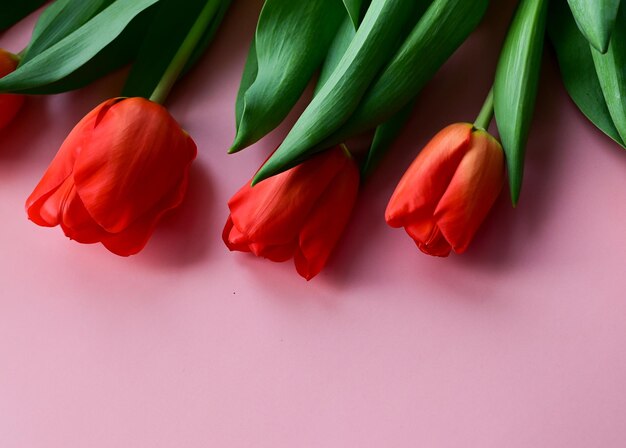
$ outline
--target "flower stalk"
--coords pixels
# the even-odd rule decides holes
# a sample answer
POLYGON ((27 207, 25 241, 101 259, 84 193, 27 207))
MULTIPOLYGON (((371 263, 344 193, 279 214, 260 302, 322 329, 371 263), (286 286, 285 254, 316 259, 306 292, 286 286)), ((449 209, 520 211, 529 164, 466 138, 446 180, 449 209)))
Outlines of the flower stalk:
POLYGON ((489 92, 485 101, 474 123, 475 128, 487 131, 493 119, 494 113, 494 91, 492 86, 489 92))
POLYGON ((168 67, 149 99, 154 102, 164 104, 171 90, 180 76, 191 56, 211 23, 213 18, 219 7, 221 0, 208 0, 206 4, 168 67))

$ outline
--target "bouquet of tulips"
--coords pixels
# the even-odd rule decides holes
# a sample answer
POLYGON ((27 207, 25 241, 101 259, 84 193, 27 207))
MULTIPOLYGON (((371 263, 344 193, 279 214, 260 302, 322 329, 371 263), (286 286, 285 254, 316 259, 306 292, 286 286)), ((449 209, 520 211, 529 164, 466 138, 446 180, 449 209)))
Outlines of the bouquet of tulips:
MULTIPOLYGON (((228 202, 230 213, 222 235, 227 248, 276 261, 293 259, 298 273, 309 280, 322 271, 347 225, 361 185, 375 169, 408 120, 421 90, 478 26, 489 7, 489 0, 265 0, 251 44, 236 100, 235 139, 228 152, 235 153, 253 145, 282 123, 311 83, 315 85, 313 97, 282 142, 246 184, 228 202), (354 151, 350 142, 363 134, 369 139, 366 151, 354 151)), ((107 100, 86 116, 71 132, 25 205, 30 219, 41 226, 60 226, 68 237, 82 243, 100 242, 117 255, 132 255, 142 250, 163 214, 179 205, 186 191, 189 166, 196 155, 196 144, 162 106, 174 84, 201 57, 228 9, 230 0, 55 0, 41 13, 29 45, 16 55, 0 51, 0 128, 8 125, 22 104, 23 95, 56 93, 78 88, 121 66, 132 65, 121 97, 107 100)), ((404 174, 390 200, 384 217, 391 227, 404 228, 422 252, 440 257, 465 252, 508 180, 511 202, 516 206, 522 189, 525 149, 531 127, 544 47, 548 35, 558 59, 566 88, 581 111, 618 144, 626 148, 626 7, 617 0, 520 0, 504 41, 494 80, 475 121, 450 125, 433 137, 404 174), (494 116, 497 124, 497 138, 488 132, 494 116)), ((0 6, 0 28, 6 28, 43 3, 31 0, 0 6)))

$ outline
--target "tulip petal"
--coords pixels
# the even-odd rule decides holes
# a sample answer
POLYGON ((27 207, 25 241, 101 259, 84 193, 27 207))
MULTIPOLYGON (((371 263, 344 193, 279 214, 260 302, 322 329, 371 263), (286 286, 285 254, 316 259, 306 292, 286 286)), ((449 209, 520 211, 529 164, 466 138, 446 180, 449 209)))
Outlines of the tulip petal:
POLYGON ((283 245, 270 246, 259 243, 252 243, 248 246, 250 250, 255 256, 267 259, 274 262, 285 262, 294 256, 295 244, 291 243, 283 245))
MULTIPOLYGON (((62 229, 66 236, 71 239, 83 244, 93 244, 99 242, 106 236, 106 232, 100 228, 89 214, 84 205, 78 196, 75 186, 72 182, 71 185, 59 209, 61 210, 60 223, 62 229)), ((64 186, 70 183, 66 182, 64 186)))
POLYGON ((24 102, 25 99, 23 95, 11 94, 0 94, 0 130, 7 126, 16 116, 24 102))
POLYGON ((226 245, 231 251, 250 252, 259 257, 266 258, 275 262, 282 262, 286 261, 292 257, 295 249, 295 244, 291 243, 280 246, 270 246, 259 243, 250 243, 245 235, 234 225, 230 215, 223 231, 223 239, 226 245))
POLYGON ((468 148, 471 140, 472 124, 463 123, 449 126, 437 134, 427 145, 418 156, 402 178, 390 200, 386 212, 386 222, 393 227, 405 227, 421 221, 423 226, 431 219, 439 201, 445 192, 468 148))
POLYGON ((118 234, 107 234, 101 241, 106 248, 117 255, 126 257, 137 254, 144 248, 155 230, 158 223, 165 214, 181 205, 184 199, 188 184, 188 174, 184 173, 182 178, 179 179, 177 188, 165 197, 153 208, 154 212, 149 213, 138 220, 118 234))
POLYGON ((73 188, 73 180, 70 176, 56 189, 42 197, 27 210, 28 218, 38 225, 45 227, 53 227, 59 224, 61 215, 62 207, 73 188))
POLYGON ((351 159, 346 158, 343 169, 328 186, 308 216, 299 236, 299 243, 294 255, 294 260, 297 272, 303 277, 308 280, 312 279, 323 269, 349 221, 358 193, 360 173, 356 165, 351 159))
POLYGON ((222 238, 225 244, 230 251, 251 252, 248 245, 247 239, 244 234, 235 227, 232 219, 229 215, 222 234, 222 238))
POLYGON ((84 117, 74 128, 65 140, 37 186, 26 201, 26 207, 29 218, 38 225, 52 227, 59 224, 58 215, 60 208, 54 209, 60 205, 59 197, 56 193, 71 175, 78 155, 84 146, 85 137, 93 128, 101 110, 109 107, 114 100, 108 100, 97 107, 84 117))
POLYGON ((126 257, 137 254, 144 248, 152 235, 156 227, 157 221, 150 218, 144 218, 135 222, 128 228, 117 234, 110 234, 101 241, 104 246, 111 252, 119 256, 126 257))
POLYGON ((434 214, 438 226, 442 233, 458 254, 465 251, 499 195, 504 183, 504 156, 500 145, 494 138, 484 131, 477 131, 472 134, 471 148, 461 162, 437 208, 434 214))
POLYGON ((317 202, 320 196, 343 168, 347 159, 341 147, 324 153, 292 169, 258 184, 252 188, 248 182, 228 203, 234 225, 247 239, 251 243, 263 244, 269 246, 282 246, 293 244, 297 239, 298 233, 311 211, 311 207, 317 202))
POLYGON ((430 227, 418 224, 419 225, 408 225, 405 229, 408 235, 413 238, 418 248, 424 253, 432 256, 445 257, 449 256, 452 248, 438 227, 431 220, 430 227), (427 229, 429 233, 425 235, 427 229))
POLYGON ((16 56, 10 53, 5 50, 0 48, 0 78, 5 76, 12 72, 16 69, 18 64, 18 60, 16 56))
POLYGON ((158 205, 161 199, 176 188, 182 172, 187 172, 190 164, 196 156, 196 145, 162 106, 141 98, 130 98, 116 103, 101 113, 94 129, 76 161, 74 175, 78 193, 89 213, 99 225, 109 233, 119 233, 158 205))

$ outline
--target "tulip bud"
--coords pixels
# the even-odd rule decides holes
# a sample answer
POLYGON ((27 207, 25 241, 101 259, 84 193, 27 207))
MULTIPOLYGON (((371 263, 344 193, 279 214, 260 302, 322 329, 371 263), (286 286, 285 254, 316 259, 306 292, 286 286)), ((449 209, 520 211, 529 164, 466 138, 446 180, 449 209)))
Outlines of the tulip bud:
POLYGON ((68 136, 40 182, 26 202, 28 216, 37 225, 49 227, 60 225, 66 236, 81 243, 101 243, 113 253, 123 256, 135 254, 144 247, 164 213, 180 205, 187 188, 189 167, 197 152, 195 143, 162 106, 142 98, 107 100, 83 118, 68 136))
MULTIPOLYGON (((24 96, 22 95, 4 93, 0 95, 0 130, 7 126, 14 118, 20 109, 24 101, 24 96)), ((1 78, 13 72, 17 67, 19 61, 18 57, 0 48, 0 78, 1 78)))
POLYGON ((293 258, 298 273, 308 280, 317 275, 324 267, 348 222, 357 196, 359 185, 359 171, 357 165, 344 147, 336 147, 312 158, 302 164, 251 187, 249 182, 229 201, 230 214, 223 232, 224 242, 231 251, 251 252, 257 256, 280 262, 293 258))
POLYGON ((504 154, 501 145, 490 134, 467 123, 450 125, 437 134, 421 152, 407 171, 398 185, 387 207, 386 218, 388 224, 396 228, 403 227, 425 254, 446 257, 453 249, 457 254, 465 251, 502 190, 505 175, 504 154))

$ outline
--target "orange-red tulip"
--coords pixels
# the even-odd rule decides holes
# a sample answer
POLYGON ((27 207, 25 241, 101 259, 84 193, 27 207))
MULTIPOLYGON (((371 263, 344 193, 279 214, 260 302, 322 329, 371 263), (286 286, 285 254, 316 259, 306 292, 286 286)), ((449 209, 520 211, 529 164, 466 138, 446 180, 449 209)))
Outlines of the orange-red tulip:
POLYGON ((499 195, 503 186, 505 174, 503 150, 497 140, 484 130, 476 129, 470 124, 462 123, 449 126, 436 135, 421 152, 405 174, 394 192, 386 211, 386 220, 389 225, 396 228, 403 227, 424 253, 437 256, 448 256, 452 250, 459 254, 465 251, 499 195))
MULTIPOLYGON (((2 129, 8 125, 14 118, 16 116, 24 101, 24 96, 16 94, 0 94, 0 129, 2 129)), ((0 48, 0 78, 1 78, 16 70, 18 63, 18 58, 14 55, 0 48)))
POLYGON ((317 156, 292 169, 264 181, 253 187, 248 182, 229 202, 230 214, 223 232, 224 242, 231 251, 251 252, 257 256, 280 262, 293 258, 298 273, 308 280, 317 275, 324 267, 348 222, 357 196, 359 185, 359 169, 345 147, 336 147, 317 156))
POLYGON ((66 236, 81 243, 101 243, 112 252, 122 256, 134 255, 144 247, 163 214, 181 204, 187 188, 189 168, 197 153, 195 143, 162 106, 141 98, 110 99, 89 113, 70 133, 38 185, 26 202, 28 216, 36 224, 49 227, 60 225, 66 236))

